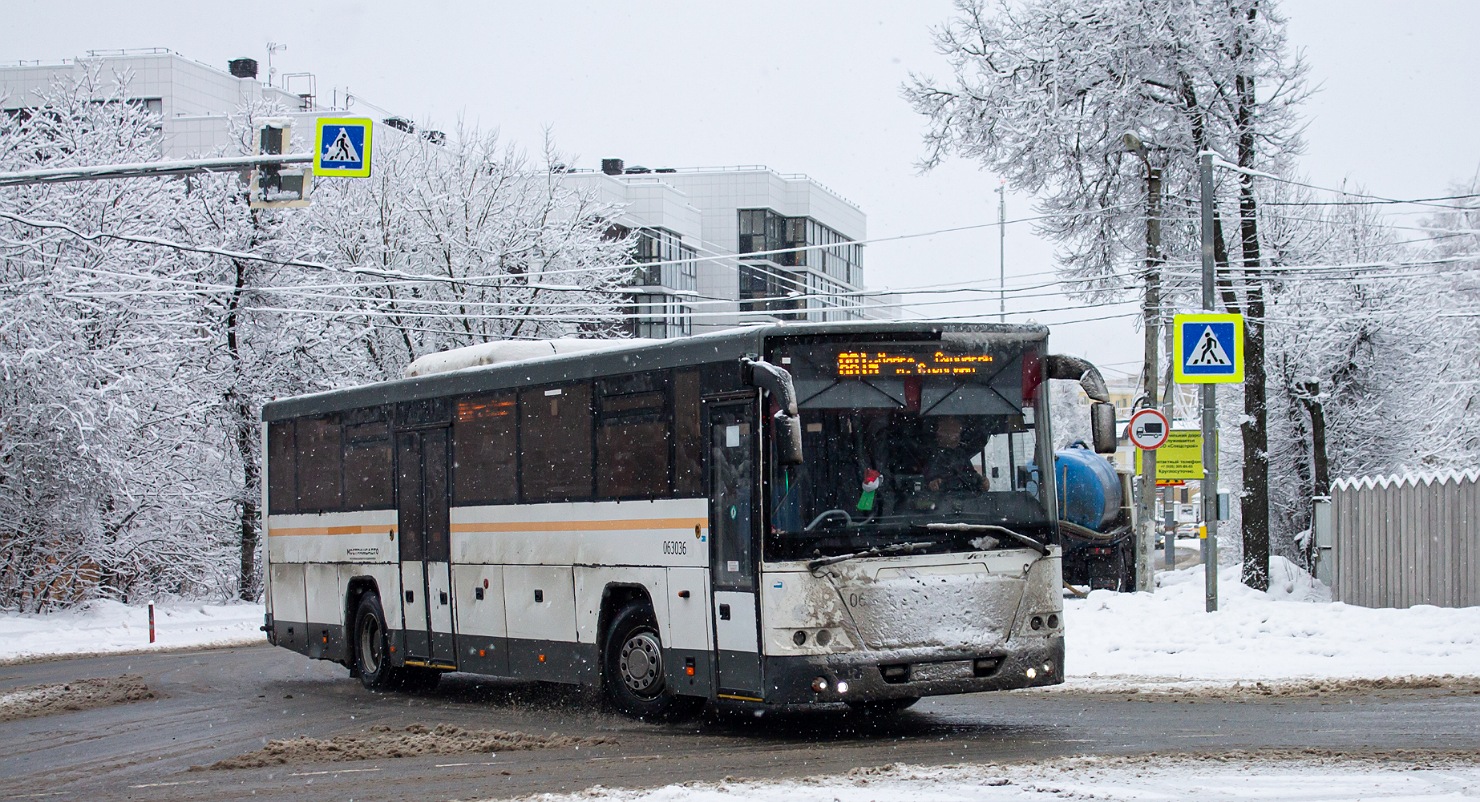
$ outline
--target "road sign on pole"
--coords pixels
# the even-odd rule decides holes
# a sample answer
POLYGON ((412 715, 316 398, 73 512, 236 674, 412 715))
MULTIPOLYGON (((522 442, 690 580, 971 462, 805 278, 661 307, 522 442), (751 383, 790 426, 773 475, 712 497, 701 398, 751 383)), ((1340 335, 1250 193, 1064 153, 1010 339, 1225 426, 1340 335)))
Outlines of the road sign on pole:
POLYGON ((314 173, 319 176, 352 177, 369 177, 371 173, 372 120, 368 118, 319 118, 316 125, 314 173))
MULTIPOLYGON (((1205 477, 1203 462, 1203 438, 1199 429, 1175 429, 1170 432, 1166 440, 1156 452, 1155 474, 1158 485, 1179 485, 1189 480, 1202 481, 1205 477)), ((1135 466, 1138 473, 1142 464, 1140 450, 1135 455, 1135 466)))
POLYGON ((1154 450, 1160 448, 1166 441, 1170 433, 1170 425, 1165 415, 1159 410, 1152 408, 1144 408, 1134 413, 1130 419, 1128 429, 1128 438, 1133 445, 1142 450, 1154 450))
POLYGON ((1185 384, 1240 383, 1244 381, 1243 317, 1239 314, 1197 313, 1175 315, 1173 353, 1174 377, 1176 382, 1185 384))

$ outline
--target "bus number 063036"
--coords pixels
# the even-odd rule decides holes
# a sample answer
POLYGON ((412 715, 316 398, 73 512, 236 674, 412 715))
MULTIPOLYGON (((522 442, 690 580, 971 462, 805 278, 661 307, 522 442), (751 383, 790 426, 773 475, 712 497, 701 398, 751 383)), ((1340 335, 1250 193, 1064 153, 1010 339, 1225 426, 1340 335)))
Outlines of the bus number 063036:
POLYGON ((663 541, 663 553, 666 555, 686 555, 688 552, 688 544, 683 541, 663 541))

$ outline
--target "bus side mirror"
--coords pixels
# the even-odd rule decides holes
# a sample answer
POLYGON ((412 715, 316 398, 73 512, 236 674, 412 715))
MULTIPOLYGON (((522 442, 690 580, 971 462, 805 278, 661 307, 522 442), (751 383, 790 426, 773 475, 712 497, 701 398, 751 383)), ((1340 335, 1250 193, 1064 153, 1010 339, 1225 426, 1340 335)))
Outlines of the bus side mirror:
POLYGON ((774 416, 774 431, 777 459, 782 465, 796 465, 803 463, 802 429, 799 415, 789 415, 783 410, 779 410, 774 416))
POLYGON ((1101 454, 1112 454, 1116 452, 1118 443, 1116 427, 1115 407, 1112 403, 1102 402, 1096 402, 1091 405, 1090 413, 1093 443, 1095 452, 1101 454))
POLYGON ((785 369, 760 359, 746 357, 741 360, 744 380, 749 384, 760 387, 768 393, 779 408, 773 418, 774 424, 773 428, 777 459, 782 465, 795 465, 803 463, 802 430, 796 393, 791 374, 785 369))

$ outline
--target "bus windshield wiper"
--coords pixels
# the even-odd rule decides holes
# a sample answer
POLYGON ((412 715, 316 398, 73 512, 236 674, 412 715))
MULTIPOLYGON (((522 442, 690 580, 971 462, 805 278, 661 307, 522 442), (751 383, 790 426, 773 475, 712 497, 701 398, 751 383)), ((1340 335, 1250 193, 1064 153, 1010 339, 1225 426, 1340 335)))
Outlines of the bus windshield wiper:
POLYGON ((1049 555, 1049 548, 1042 542, 1029 536, 999 525, 987 524, 957 523, 936 523, 920 524, 916 526, 931 532, 952 532, 989 533, 1005 535, 1016 542, 1034 549, 1044 556, 1049 555))
POLYGON ((888 554, 913 551, 933 546, 934 542, 906 542, 871 548, 863 551, 815 559, 808 562, 807 566, 809 571, 815 571, 820 568, 858 558, 882 556, 888 554))

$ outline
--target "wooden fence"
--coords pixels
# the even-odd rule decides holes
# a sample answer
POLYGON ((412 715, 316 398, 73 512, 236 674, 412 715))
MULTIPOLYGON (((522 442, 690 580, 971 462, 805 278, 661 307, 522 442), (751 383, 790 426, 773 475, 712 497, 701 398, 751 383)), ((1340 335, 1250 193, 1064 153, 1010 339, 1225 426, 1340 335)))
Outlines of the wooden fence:
MULTIPOLYGON (((1334 599, 1361 606, 1404 608, 1421 604, 1450 607, 1480 606, 1480 471, 1456 473, 1339 479, 1334 483, 1329 504, 1330 546, 1322 561, 1328 561, 1334 599)), ((1326 539, 1317 531, 1317 544, 1326 539)))

